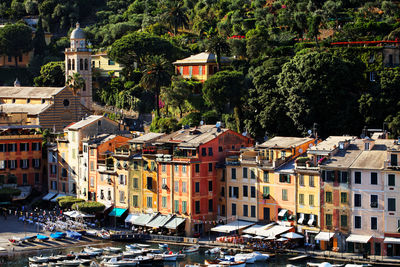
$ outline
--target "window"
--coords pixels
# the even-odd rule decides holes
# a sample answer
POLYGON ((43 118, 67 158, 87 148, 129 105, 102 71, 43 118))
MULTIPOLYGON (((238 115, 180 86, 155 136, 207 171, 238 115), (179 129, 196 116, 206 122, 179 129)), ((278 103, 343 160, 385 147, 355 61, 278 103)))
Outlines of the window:
POLYGON ((232 180, 236 180, 236 168, 232 168, 231 171, 231 178, 232 180))
POLYGON ((304 175, 300 174, 299 177, 299 184, 300 186, 304 186, 304 175))
POLYGON ((199 75, 202 75, 202 70, 203 70, 201 65, 200 67, 199 65, 199 75))
POLYGON ((332 226, 332 214, 326 214, 325 219, 326 217, 326 226, 332 226))
POLYGON ((396 211, 396 199, 394 198, 388 198, 388 211, 396 211))
POLYGON ((152 190, 153 186, 152 185, 153 181, 152 177, 147 177, 147 188, 148 190, 152 190))
POLYGON ((162 199, 162 208, 167 208, 167 197, 163 196, 162 199))
POLYGON ((53 190, 57 190, 57 181, 51 181, 51 189, 53 190))
POLYGON ((0 160, 0 169, 4 170, 6 167, 6 161, 4 160, 0 160))
POLYGON ((174 184, 174 190, 175 192, 179 192, 179 181, 175 181, 174 184))
POLYGON ((354 225, 356 229, 361 229, 361 216, 355 216, 354 219, 354 225))
POLYGON ((20 143, 20 151, 29 151, 29 144, 27 143, 20 143))
POLYGON ((225 205, 221 205, 221 215, 224 216, 225 216, 225 213, 226 209, 225 205))
POLYGON ((395 186, 395 174, 389 174, 388 177, 388 185, 391 186, 395 186))
POLYGON ((175 213, 179 213, 179 200, 174 200, 174 211, 175 213))
POLYGON ((311 175, 309 176, 308 177, 308 184, 310 187, 314 187, 315 186, 314 181, 314 177, 315 176, 311 175))
POLYGON ((61 173, 62 177, 66 178, 67 176, 67 172, 66 168, 62 168, 62 175, 61 173))
POLYGON ((340 182, 343 183, 348 183, 348 172, 347 172, 344 171, 340 172, 340 182))
POLYGON ((124 191, 119 191, 119 202, 124 203, 125 202, 125 198, 124 191))
POLYGON ((115 62, 112 60, 108 60, 108 65, 115 65, 115 62))
POLYGON ((134 207, 138 207, 138 196, 134 195, 133 197, 132 195, 132 206, 134 207))
MULTIPOLYGON (((151 170, 151 171, 155 171, 156 170, 155 163, 154 161, 151 161, 151 168, 150 166, 151 170)), ((186 171, 186 165, 185 167, 185 173, 186 171)))
POLYGON ((147 196, 147 208, 152 208, 152 197, 151 196, 147 196))
POLYGON ((39 173, 35 173, 34 176, 34 180, 35 184, 40 184, 40 174, 39 173))
POLYGON ((192 74, 192 66, 189 66, 189 75, 191 78, 192 74))
POLYGON ((17 167, 17 160, 9 160, 8 163, 8 167, 11 169, 16 169, 17 167))
POLYGON ((314 195, 309 195, 309 204, 310 206, 314 206, 314 195))
POLYGON ((391 154, 391 163, 390 161, 391 166, 397 166, 398 164, 397 154, 391 154))
POLYGON ((6 145, 4 144, 0 144, 0 152, 6 152, 6 145))
POLYGON ((221 192, 220 193, 221 197, 225 197, 225 187, 221 187, 221 192))
POLYGON ((90 149, 90 156, 94 156, 94 149, 90 149))
POLYGON ((354 197, 354 203, 355 207, 361 207, 361 194, 355 194, 354 197))
POLYGON ((62 183, 62 192, 64 192, 65 194, 66 190, 66 184, 64 183, 62 183))
POLYGON ((213 151, 212 147, 209 147, 208 150, 208 156, 213 156, 213 151))
POLYGON ((345 192, 341 192, 340 197, 341 195, 341 203, 343 204, 347 204, 347 193, 345 192))
POLYGON ((121 174, 119 176, 119 184, 121 185, 125 185, 126 184, 125 181, 125 175, 121 174))
POLYGON ((373 208, 378 208, 378 195, 371 195, 370 200, 370 207, 373 208))
POLYGON ((186 201, 182 201, 182 213, 187 213, 187 202, 186 201))
POLYGON ((202 156, 206 156, 207 155, 206 150, 206 148, 202 148, 202 156))
POLYGON ((256 190, 255 186, 252 186, 250 187, 251 191, 251 198, 256 198, 256 190))
POLYGON ((10 56, 8 56, 8 62, 12 62, 12 57, 10 56))
POLYGON ((133 188, 136 189, 138 188, 138 178, 133 178, 133 188))
POLYGON ((255 179, 256 178, 255 171, 254 169, 251 169, 250 172, 251 179, 255 179))
POLYGON ((166 178, 162 178, 162 187, 167 186, 167 179, 166 178))
POLYGON ((75 70, 75 59, 72 59, 72 68, 70 69, 75 70))
POLYGON ((200 201, 195 201, 195 213, 198 214, 200 213, 200 201))
POLYGON ((371 172, 371 185, 376 185, 378 184, 377 177, 377 173, 375 172, 371 172))
POLYGON ((94 178, 92 175, 90 178, 90 186, 93 187, 94 187, 95 182, 94 184, 94 178))
POLYGON ((17 150, 17 144, 13 143, 15 144, 8 144, 8 152, 16 152, 17 150))
POLYGON ((57 166, 55 165, 51 165, 51 174, 56 174, 57 172, 57 166))
POLYGON ((284 201, 288 201, 288 194, 287 189, 282 189, 282 200, 284 201))
POLYGON ((248 217, 248 205, 243 205, 243 215, 244 217, 248 217))
POLYGON ((175 171, 175 172, 179 172, 179 168, 177 164, 174 165, 175 171))
POLYGON ((233 198, 239 198, 239 188, 237 187, 233 187, 233 198))
POLYGON ((200 192, 200 188, 199 190, 200 186, 200 183, 199 182, 195 182, 195 192, 198 193, 200 192))
POLYGON ((200 172, 200 164, 195 164, 195 172, 198 173, 200 172))
POLYGON ((326 192, 325 197, 325 202, 328 203, 332 203, 332 192, 326 192))
POLYGON ((267 171, 263 171, 263 182, 269 183, 269 172, 267 171))
POLYGON ((186 165, 182 165, 182 173, 186 174, 187 170, 187 166, 186 165))
POLYGON ((361 184, 361 172, 355 172, 355 184, 361 184))
POLYGON ((299 194, 299 203, 300 205, 304 205, 304 194, 299 194))
POLYGON ((248 197, 248 186, 247 185, 243 185, 243 197, 248 197))
POLYGON ((20 160, 20 166, 22 169, 26 169, 29 168, 29 161, 26 159, 22 159, 24 160, 20 160))
POLYGON ((256 206, 252 205, 251 208, 251 217, 254 217, 252 218, 256 217, 256 206))
POLYGON ((290 180, 290 175, 288 174, 280 174, 279 177, 279 182, 282 183, 288 183, 292 182, 290 180))
POLYGON ((213 191, 213 185, 212 181, 208 181, 208 191, 211 192, 213 191))
POLYGON ((162 163, 164 164, 161 164, 161 170, 164 174, 166 171, 166 164, 162 163))
POLYGON ((182 193, 187 193, 187 183, 186 182, 182 182, 182 193))
POLYGON ((208 212, 213 212, 213 201, 214 200, 210 199, 208 201, 208 212))
POLYGON ((218 152, 223 152, 223 147, 221 146, 218 147, 218 152))
POLYGON ((234 203, 232 203, 232 216, 236 216, 236 204, 234 203))
POLYGON ((347 215, 342 215, 340 216, 341 226, 343 228, 347 228, 347 215))
POLYGON ((247 167, 243 167, 243 178, 246 179, 248 178, 248 171, 247 167))
POLYGON ((68 107, 70 103, 68 99, 64 99, 63 102, 64 107, 68 107))
POLYGON ((213 171, 213 163, 208 163, 208 171, 211 172, 213 171))
POLYGON ((94 163, 92 160, 90 163, 90 170, 93 171, 94 171, 94 163))
POLYGON ((138 163, 139 162, 135 161, 134 160, 133 165, 134 170, 137 170, 138 168, 138 163))
POLYGON ((371 230, 377 230, 377 217, 371 217, 371 230))
POLYGON ((84 61, 84 66, 85 70, 88 70, 88 61, 86 58, 84 61))
POLYGON ((369 74, 369 78, 371 82, 374 82, 376 79, 376 72, 370 72, 369 74))

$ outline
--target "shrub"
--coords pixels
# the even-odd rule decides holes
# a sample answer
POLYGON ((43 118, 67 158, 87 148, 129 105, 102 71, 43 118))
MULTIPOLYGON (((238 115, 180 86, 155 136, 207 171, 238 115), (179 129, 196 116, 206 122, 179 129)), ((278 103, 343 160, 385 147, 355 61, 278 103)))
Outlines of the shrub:
POLYGON ((72 208, 71 207, 72 205, 76 203, 84 202, 84 200, 83 199, 79 199, 71 196, 64 196, 66 197, 61 197, 57 199, 57 201, 61 208, 66 209, 72 208))
POLYGON ((201 113, 197 112, 193 112, 191 113, 190 113, 182 119, 179 123, 180 125, 184 125, 195 126, 200 124, 201 117, 201 113))
POLYGON ((90 214, 96 213, 104 210, 105 206, 104 204, 97 202, 81 202, 74 204, 72 207, 72 209, 81 211, 82 212, 90 214))
POLYGON ((19 189, 11 188, 3 188, 1 189, 0 190, 0 202, 4 202, 11 201, 13 196, 17 196, 20 195, 21 191, 19 189))

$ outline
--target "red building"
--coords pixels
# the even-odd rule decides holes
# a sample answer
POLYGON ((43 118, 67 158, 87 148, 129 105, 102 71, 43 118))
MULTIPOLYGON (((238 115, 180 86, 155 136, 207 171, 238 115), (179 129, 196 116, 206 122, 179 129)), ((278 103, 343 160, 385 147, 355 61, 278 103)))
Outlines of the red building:
POLYGON ((217 168, 219 163, 223 163, 228 151, 237 150, 243 147, 249 147, 253 145, 253 140, 228 129, 221 128, 214 125, 203 125, 203 126, 187 129, 180 130, 165 136, 157 140, 158 148, 159 152, 168 150, 169 154, 163 153, 157 154, 156 160, 158 163, 158 181, 159 211, 163 214, 169 214, 174 213, 182 215, 186 220, 185 229, 186 235, 191 235, 195 233, 203 233, 213 227, 214 225, 210 223, 216 221, 218 212, 217 209, 218 195, 217 182, 217 168))
POLYGON ((16 184, 19 186, 31 186, 40 191, 44 191, 47 184, 43 177, 42 142, 43 135, 38 132, 40 126, 36 125, 16 125, 12 126, 0 126, 1 131, 0 136, 0 182, 3 183, 16 184))

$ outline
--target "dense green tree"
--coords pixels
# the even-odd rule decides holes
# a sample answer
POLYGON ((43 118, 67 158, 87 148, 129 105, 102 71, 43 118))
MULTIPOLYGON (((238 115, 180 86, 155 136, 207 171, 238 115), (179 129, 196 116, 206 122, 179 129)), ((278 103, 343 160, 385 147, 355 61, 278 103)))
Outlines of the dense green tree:
POLYGON ((160 101, 159 99, 161 87, 165 86, 169 86, 172 72, 172 67, 171 63, 167 61, 164 57, 156 55, 157 56, 147 57, 146 60, 146 67, 143 71, 143 75, 140 82, 141 86, 147 90, 151 91, 155 94, 156 98, 156 113, 157 117, 160 117, 160 101))
POLYGON ((33 45, 34 53, 35 57, 36 55, 43 56, 45 52, 46 48, 45 35, 42 25, 42 21, 41 17, 39 17, 36 32, 35 30, 35 35, 33 39, 33 45))
POLYGON ((187 14, 187 10, 182 0, 164 0, 163 3, 162 8, 166 11, 162 14, 161 19, 162 21, 170 26, 173 31, 174 34, 177 34, 178 28, 181 28, 180 27, 184 28, 188 27, 189 22, 187 14))
POLYGON ((65 85, 65 72, 65 66, 63 61, 59 61, 55 62, 50 62, 42 66, 40 72, 40 76, 35 77, 34 80, 35 85, 41 87, 39 86, 50 87, 61 87, 65 85))
POLYGON ((308 31, 309 37, 310 37, 314 38, 316 43, 317 47, 319 46, 318 40, 318 36, 320 33, 320 26, 322 19, 322 17, 318 14, 312 15, 314 16, 309 17, 308 24, 308 31))
POLYGON ((225 37, 217 35, 214 35, 209 38, 207 42, 207 49, 216 56, 217 70, 221 70, 221 58, 223 54, 229 54, 230 52, 230 48, 227 42, 225 37))
POLYGON ((188 99, 192 92, 192 84, 184 79, 174 76, 171 82, 171 86, 167 87, 163 87, 161 91, 161 97, 162 99, 166 104, 179 109, 180 118, 182 118, 183 108, 187 99, 188 99))
POLYGON ((77 94, 81 91, 79 90, 84 90, 85 85, 85 81, 83 77, 77 72, 75 72, 71 75, 69 75, 66 82, 68 86, 72 91, 74 95, 79 95, 77 94))
POLYGON ((283 67, 277 83, 284 97, 289 116, 299 132, 306 133, 316 121, 320 126, 320 132, 322 136, 332 135, 353 134, 358 133, 360 128, 360 116, 357 109, 357 101, 360 93, 359 82, 362 78, 364 74, 358 72, 354 64, 344 61, 337 57, 327 52, 310 52, 297 55, 287 63, 283 67))
POLYGON ((23 53, 27 53, 31 50, 32 40, 32 32, 31 28, 23 24, 18 23, 16 24, 8 24, 1 28, 0 29, 0 54, 14 57, 15 61, 15 66, 18 67, 18 57, 22 56, 23 53))

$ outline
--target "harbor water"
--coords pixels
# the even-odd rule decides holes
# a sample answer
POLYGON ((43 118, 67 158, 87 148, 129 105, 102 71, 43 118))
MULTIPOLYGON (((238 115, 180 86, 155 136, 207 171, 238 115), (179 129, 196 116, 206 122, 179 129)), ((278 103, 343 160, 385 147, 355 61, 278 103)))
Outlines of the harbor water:
MULTIPOLYGON (((29 262, 28 257, 37 256, 41 255, 46 256, 53 254, 59 254, 61 253, 66 254, 70 252, 80 252, 85 247, 72 247, 74 248, 62 249, 53 249, 39 250, 34 252, 21 254, 21 253, 16 254, 11 258, 9 259, 7 263, 0 266, 24 267, 29 266, 29 262)), ((279 254, 265 262, 257 262, 254 264, 247 264, 246 266, 258 267, 267 266, 285 267, 289 265, 292 266, 304 267, 307 266, 307 260, 298 261, 294 262, 290 262, 288 259, 297 256, 294 254, 287 255, 283 254, 279 254)), ((174 262, 164 262, 164 266, 179 267, 183 267, 187 264, 203 264, 205 259, 213 259, 216 257, 205 254, 206 248, 201 248, 198 252, 187 254, 186 258, 182 260, 174 262)), ((169 245, 169 249, 174 252, 178 252, 182 250, 184 246, 169 245)), ((112 246, 117 247, 125 248, 126 243, 113 242, 112 246)), ((97 244, 92 246, 99 247, 104 247, 108 245, 97 244)), ((151 244, 151 248, 158 248, 158 244, 151 244)), ((313 259, 309 261, 316 262, 324 262, 321 260, 317 260, 313 259)), ((98 263, 102 260, 97 259, 93 259, 98 263)), ((331 261, 330 261, 331 264, 336 263, 331 261)))

